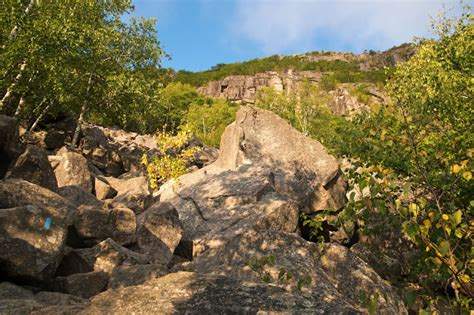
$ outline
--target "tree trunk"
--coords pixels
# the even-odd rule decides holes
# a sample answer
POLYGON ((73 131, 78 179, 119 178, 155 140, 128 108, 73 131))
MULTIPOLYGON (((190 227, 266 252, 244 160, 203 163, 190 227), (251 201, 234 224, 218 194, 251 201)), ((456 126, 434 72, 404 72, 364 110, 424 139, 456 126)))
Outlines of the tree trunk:
POLYGON ((7 100, 9 99, 13 92, 13 90, 16 86, 21 78, 27 65, 26 62, 23 62, 20 68, 20 72, 17 75, 12 83, 8 88, 7 91, 0 102, 0 108, 1 110, 4 106, 7 100))
POLYGON ((83 104, 81 108, 81 111, 79 115, 76 127, 71 144, 71 147, 74 148, 76 147, 81 129, 85 112, 86 112, 88 105, 88 99, 92 82, 92 75, 90 75, 88 81, 88 83, 86 93, 83 104))
POLYGON ((22 109, 23 108, 26 101, 25 102, 25 97, 23 96, 21 96, 19 102, 19 103, 15 112, 14 117, 18 117, 22 109))
MULTIPOLYGON (((30 14, 32 10, 34 5, 36 4, 38 0, 30 0, 30 1, 24 12, 23 16, 21 17, 20 21, 26 18, 30 14)), ((8 41, 10 41, 14 39, 18 33, 20 27, 18 22, 11 31, 8 38, 8 41)), ((5 47, 5 45, 2 46, 5 47)))
MULTIPOLYGON (((29 129, 27 134, 29 135, 35 129, 37 125, 41 120, 47 112, 51 106, 54 102, 54 100, 52 100, 42 111, 35 121, 31 126, 29 129)), ((43 103, 45 100, 42 101, 42 102, 43 103)))

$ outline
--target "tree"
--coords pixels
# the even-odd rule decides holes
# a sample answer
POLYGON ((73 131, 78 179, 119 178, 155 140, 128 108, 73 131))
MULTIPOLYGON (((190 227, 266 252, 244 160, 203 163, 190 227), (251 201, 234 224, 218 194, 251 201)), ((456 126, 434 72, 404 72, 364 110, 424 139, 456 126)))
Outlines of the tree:
POLYGON ((234 121, 238 107, 227 102, 221 99, 213 100, 209 98, 205 104, 197 104, 195 103, 191 104, 184 118, 183 125, 180 127, 185 130, 189 130, 191 133, 199 138, 206 144, 211 146, 218 147, 220 143, 220 139, 227 125, 234 121))
POLYGON ((370 195, 360 199, 352 197, 344 212, 344 219, 363 221, 377 216, 391 219, 390 224, 397 226, 419 249, 419 259, 413 269, 412 280, 423 286, 424 290, 420 293, 435 309, 438 297, 435 287, 446 292, 445 299, 452 300, 453 310, 458 313, 469 310, 474 296, 472 281, 473 274, 474 192, 472 182, 474 146, 474 136, 472 129, 474 118, 472 75, 474 71, 473 19, 468 8, 459 20, 442 19, 434 25, 438 39, 419 40, 417 52, 410 60, 397 66, 387 86, 393 104, 369 115, 359 117, 354 120, 351 128, 345 129, 346 145, 341 152, 369 164, 365 165, 354 160, 355 168, 348 172, 352 187, 369 189, 370 195), (449 295, 451 289, 455 296, 449 295))
MULTIPOLYGON (((128 0, 106 1, 84 0, 44 1, 18 1, 8 0, 10 9, 3 23, 1 36, 4 49, 0 52, 3 68, 0 90, 3 96, 0 110, 5 113, 16 112, 19 116, 31 121, 43 115, 45 111, 53 112, 64 111, 76 115, 78 119, 77 135, 79 134, 81 123, 85 116, 98 114, 106 120, 107 113, 120 111, 124 113, 137 110, 137 106, 128 107, 128 102, 141 103, 149 98, 143 93, 150 93, 143 72, 159 66, 160 59, 165 56, 156 40, 155 20, 131 19, 127 22, 122 21, 122 15, 132 11, 133 7, 128 0), (15 36, 8 35, 15 28, 15 36), (27 19, 23 12, 28 12, 27 19)), ((118 121, 127 123, 125 118, 118 121)), ((74 137, 73 146, 78 137, 74 137)))

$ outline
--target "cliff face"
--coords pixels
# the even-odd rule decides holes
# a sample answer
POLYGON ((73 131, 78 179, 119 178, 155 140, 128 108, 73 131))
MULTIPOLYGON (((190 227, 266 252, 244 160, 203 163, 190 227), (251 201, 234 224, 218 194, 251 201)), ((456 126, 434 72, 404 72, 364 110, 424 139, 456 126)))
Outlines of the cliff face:
MULTIPOLYGON (((319 71, 295 71, 291 69, 283 72, 270 71, 249 75, 231 75, 220 80, 212 81, 205 85, 198 88, 198 92, 204 95, 225 99, 229 101, 247 104, 254 104, 258 90, 264 87, 270 87, 276 90, 290 93, 298 88, 299 84, 304 80, 315 84, 320 82, 324 73, 319 71)), ((405 44, 383 52, 367 52, 357 55, 345 52, 315 52, 292 56, 311 62, 326 61, 330 62, 339 61, 357 64, 360 72, 382 69, 387 66, 393 66, 410 58, 415 52, 415 48, 410 45, 405 44)), ((339 115, 346 116, 353 112, 368 108, 368 102, 361 102, 349 92, 355 89, 358 84, 354 84, 341 84, 334 90, 329 93, 333 96, 333 101, 328 106, 330 110, 339 115)), ((387 97, 382 90, 374 85, 370 85, 369 92, 369 101, 373 104, 380 104, 388 101, 387 97)))
MULTIPOLYGON (((256 99, 257 91, 264 87, 271 87, 278 91, 285 93, 290 93, 298 88, 303 79, 315 84, 319 83, 322 76, 321 72, 306 71, 296 72, 291 70, 284 73, 279 73, 274 71, 257 74, 253 76, 246 76, 242 75, 230 76, 218 81, 212 81, 208 85, 198 88, 198 92, 204 95, 225 99, 229 101, 245 104, 254 104, 256 99)), ((386 103, 388 98, 384 91, 374 85, 369 85, 369 96, 366 102, 361 101, 352 93, 356 88, 358 84, 351 84, 339 84, 337 88, 329 93, 332 97, 332 101, 328 105, 329 110, 335 114, 340 116, 349 117, 354 113, 369 109, 371 103, 373 105, 386 103)))
POLYGON ((322 75, 320 72, 308 71, 295 72, 291 70, 283 73, 272 71, 261 73, 254 75, 239 75, 229 76, 221 80, 213 81, 202 87, 198 88, 198 92, 205 95, 214 97, 223 98, 230 101, 254 104, 257 90, 263 87, 271 87, 279 91, 285 91, 290 92, 297 88, 298 84, 304 79, 314 82, 319 82, 322 75))

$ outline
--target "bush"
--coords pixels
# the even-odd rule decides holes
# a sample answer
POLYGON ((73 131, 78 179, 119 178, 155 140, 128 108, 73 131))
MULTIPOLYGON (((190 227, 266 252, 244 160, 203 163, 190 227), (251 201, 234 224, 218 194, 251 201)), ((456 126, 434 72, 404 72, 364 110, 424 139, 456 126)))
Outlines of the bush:
POLYGON ((144 164, 147 170, 147 174, 151 188, 156 189, 161 185, 172 178, 176 178, 188 172, 188 167, 191 160, 199 150, 197 147, 187 147, 192 134, 188 131, 183 130, 174 136, 165 132, 157 132, 157 142, 160 152, 161 153, 152 157, 151 161, 149 161, 146 154, 142 158, 142 164, 144 164))

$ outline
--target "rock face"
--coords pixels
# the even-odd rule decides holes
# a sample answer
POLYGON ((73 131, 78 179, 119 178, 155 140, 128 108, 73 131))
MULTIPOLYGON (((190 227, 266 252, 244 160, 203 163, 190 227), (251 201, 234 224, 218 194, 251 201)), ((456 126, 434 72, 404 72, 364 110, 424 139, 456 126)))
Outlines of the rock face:
POLYGON ((52 277, 61 260, 66 240, 68 221, 72 211, 69 204, 58 195, 46 189, 25 181, 16 179, 0 181, 0 264, 2 272, 11 277, 27 278, 41 281, 52 277))
POLYGON ((73 185, 78 186, 88 192, 92 192, 92 178, 88 167, 88 163, 86 159, 80 154, 75 152, 65 150, 58 154, 61 158, 59 165, 55 169, 55 173, 59 188, 60 187, 73 185))
POLYGON ((359 312, 343 301, 333 300, 323 300, 316 291, 313 295, 287 292, 283 289, 260 283, 250 283, 223 276, 214 276, 185 272, 178 272, 156 279, 147 282, 139 286, 108 291, 99 295, 92 299, 91 305, 79 314, 133 313, 138 314, 175 314, 179 313, 192 314, 217 314, 240 313, 252 314, 272 312, 279 313, 349 313, 353 314, 359 312))
POLYGON ((176 248, 181 240, 182 234, 182 226, 177 212, 171 204, 163 203, 158 203, 148 209, 138 217, 137 239, 138 247, 149 256, 152 262, 158 264, 167 265, 170 261, 176 248))
POLYGON ((227 77, 221 80, 211 82, 206 86, 198 88, 198 92, 205 95, 226 99, 226 100, 253 104, 258 90, 263 87, 270 87, 280 91, 290 92, 296 89, 300 81, 307 80, 314 82, 319 82, 322 73, 318 72, 307 71, 295 72, 291 70, 285 73, 280 73, 273 71, 266 72, 253 75, 235 75, 227 77))
MULTIPOLYGON (((297 90, 302 81, 307 81, 317 84, 326 73, 318 71, 295 71, 290 69, 285 72, 268 71, 251 75, 232 75, 219 80, 209 82, 207 85, 198 88, 198 92, 204 95, 226 99, 227 100, 244 104, 254 104, 258 90, 264 87, 268 87, 287 93, 297 90)), ((386 66, 394 66, 395 64, 409 60, 415 53, 415 48, 408 44, 405 44, 398 47, 394 47, 387 51, 383 52, 373 52, 356 55, 346 52, 316 52, 299 55, 294 55, 305 61, 314 62, 326 61, 331 62, 336 61, 352 63, 356 63, 361 71, 367 71, 375 69, 382 69, 386 66)), ((334 102, 337 103, 335 108, 329 107, 335 114, 339 114, 344 108, 342 115, 346 116, 344 111, 350 110, 353 104, 349 103, 347 105, 342 102, 348 98, 340 98, 340 93, 333 94, 334 102)))
POLYGON ((46 152, 40 148, 33 145, 28 145, 25 151, 17 159, 13 166, 9 170, 6 175, 6 178, 21 178, 53 191, 57 191, 58 187, 57 181, 53 170, 47 156, 46 152))

